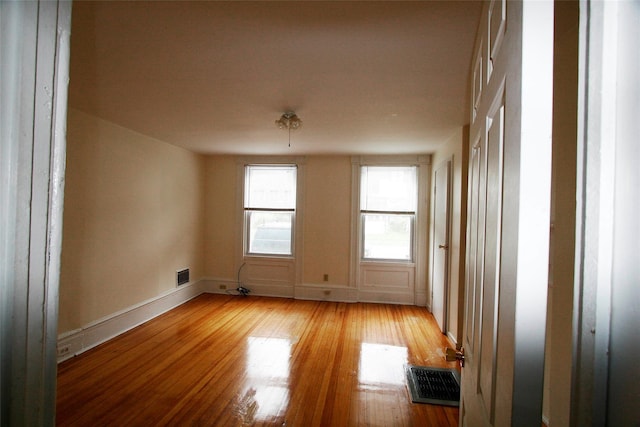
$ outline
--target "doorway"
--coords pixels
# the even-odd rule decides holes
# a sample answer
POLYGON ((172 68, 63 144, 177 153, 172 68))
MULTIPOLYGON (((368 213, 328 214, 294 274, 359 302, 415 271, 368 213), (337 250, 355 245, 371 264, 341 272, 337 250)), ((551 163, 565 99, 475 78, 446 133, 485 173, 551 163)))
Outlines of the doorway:
POLYGON ((432 312, 441 331, 446 334, 447 330, 447 311, 449 284, 450 277, 449 272, 450 209, 451 189, 451 160, 447 160, 436 169, 434 180, 434 211, 433 256, 433 262, 431 304, 432 312))

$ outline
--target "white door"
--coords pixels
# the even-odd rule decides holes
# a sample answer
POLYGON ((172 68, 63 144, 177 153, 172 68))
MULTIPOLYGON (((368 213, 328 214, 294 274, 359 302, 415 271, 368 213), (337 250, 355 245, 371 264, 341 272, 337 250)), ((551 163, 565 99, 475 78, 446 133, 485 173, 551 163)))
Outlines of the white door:
POLYGON ((434 222, 433 255, 432 295, 431 300, 432 313, 442 332, 446 334, 447 299, 449 284, 449 275, 448 271, 449 263, 449 236, 450 198, 451 162, 447 161, 435 171, 434 204, 434 222))
POLYGON ((462 371, 460 422, 462 426, 540 426, 542 413, 543 371, 548 265, 551 147, 553 2, 495 0, 485 3, 477 37, 471 77, 472 90, 469 169, 464 337, 465 366, 462 371))

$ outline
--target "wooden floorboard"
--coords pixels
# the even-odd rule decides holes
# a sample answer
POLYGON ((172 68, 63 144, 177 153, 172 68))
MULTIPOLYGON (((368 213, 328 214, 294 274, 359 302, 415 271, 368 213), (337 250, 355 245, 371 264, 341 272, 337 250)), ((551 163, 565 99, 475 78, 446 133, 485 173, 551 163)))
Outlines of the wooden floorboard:
POLYGON ((411 403, 404 375, 405 364, 453 368, 457 364, 444 361, 444 348, 451 344, 439 331, 432 316, 423 308, 410 306, 303 301, 288 299, 204 294, 98 347, 58 365, 57 426, 247 426, 458 426, 458 408, 411 403))

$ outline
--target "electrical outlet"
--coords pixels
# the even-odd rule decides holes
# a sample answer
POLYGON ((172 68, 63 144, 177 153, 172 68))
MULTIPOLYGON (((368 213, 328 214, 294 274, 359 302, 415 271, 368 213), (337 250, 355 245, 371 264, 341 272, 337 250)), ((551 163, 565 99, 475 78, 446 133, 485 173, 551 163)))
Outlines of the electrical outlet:
POLYGON ((226 290, 227 288, 227 286, 223 284, 220 284, 219 287, 220 290, 226 290))
POLYGON ((324 274, 323 279, 323 281, 328 282, 329 280, 329 276, 328 274, 324 274))
POLYGON ((60 347, 57 348, 57 354, 59 357, 68 354, 70 351, 70 347, 67 345, 60 347))

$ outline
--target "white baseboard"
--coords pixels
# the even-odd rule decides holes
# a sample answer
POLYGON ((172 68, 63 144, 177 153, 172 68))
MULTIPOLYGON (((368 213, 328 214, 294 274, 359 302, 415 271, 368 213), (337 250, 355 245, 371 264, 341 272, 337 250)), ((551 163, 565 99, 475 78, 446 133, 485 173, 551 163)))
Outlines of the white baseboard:
POLYGON ((205 278, 201 280, 201 288, 204 293, 222 294, 226 294, 230 291, 232 291, 238 287, 238 282, 231 280, 226 279, 210 278, 205 278))
POLYGON ((422 292, 417 292, 416 294, 415 301, 415 305, 423 307, 427 307, 431 312, 429 302, 428 302, 426 293, 422 292))
MULTIPOLYGON (((273 297, 294 298, 294 289, 293 285, 267 284, 251 284, 243 283, 242 286, 251 290, 249 295, 258 296, 273 297)), ((216 278, 207 278, 202 280, 202 288, 203 292, 217 294, 234 294, 235 289, 238 287, 238 282, 233 280, 216 278)))
POLYGON ((305 300, 324 301, 345 302, 354 303, 358 301, 358 291, 354 288, 343 286, 319 285, 311 284, 309 285, 300 285, 295 287, 295 299, 305 300))
MULTIPOLYGON (((409 305, 414 305, 414 294, 395 292, 380 292, 364 291, 344 285, 331 285, 311 283, 293 286, 287 285, 243 283, 243 286, 249 288, 252 296, 283 297, 304 300, 346 302, 350 303, 361 302, 386 303, 409 305)), ((236 281, 222 278, 207 278, 202 280, 202 288, 203 292, 218 294, 227 294, 234 291, 238 285, 236 281)))
MULTIPOLYGON (((178 306, 203 293, 226 294, 235 290, 238 286, 237 282, 230 279, 204 278, 198 281, 183 285, 166 293, 105 317, 76 330, 66 332, 58 336, 58 363, 80 354, 146 322, 178 306)), ((347 286, 333 286, 313 284, 293 286, 267 285, 244 285, 251 289, 250 295, 291 298, 306 300, 346 302, 369 302, 413 305, 413 295, 376 292, 362 292, 347 286)))
POLYGON ((269 297, 294 298, 294 285, 267 284, 251 284, 243 283, 243 286, 251 290, 249 295, 269 297))
POLYGON ((58 335, 58 363, 84 352, 115 337, 172 309, 203 293, 201 282, 197 281, 179 287, 156 297, 115 313, 78 329, 58 335))
POLYGON ((457 348, 457 340, 455 336, 449 331, 448 333, 447 331, 447 336, 454 346, 455 347, 457 348))
POLYGON ((380 303, 384 303, 404 305, 415 305, 415 297, 413 293, 400 293, 373 291, 364 291, 360 290, 358 297, 358 302, 380 303))

